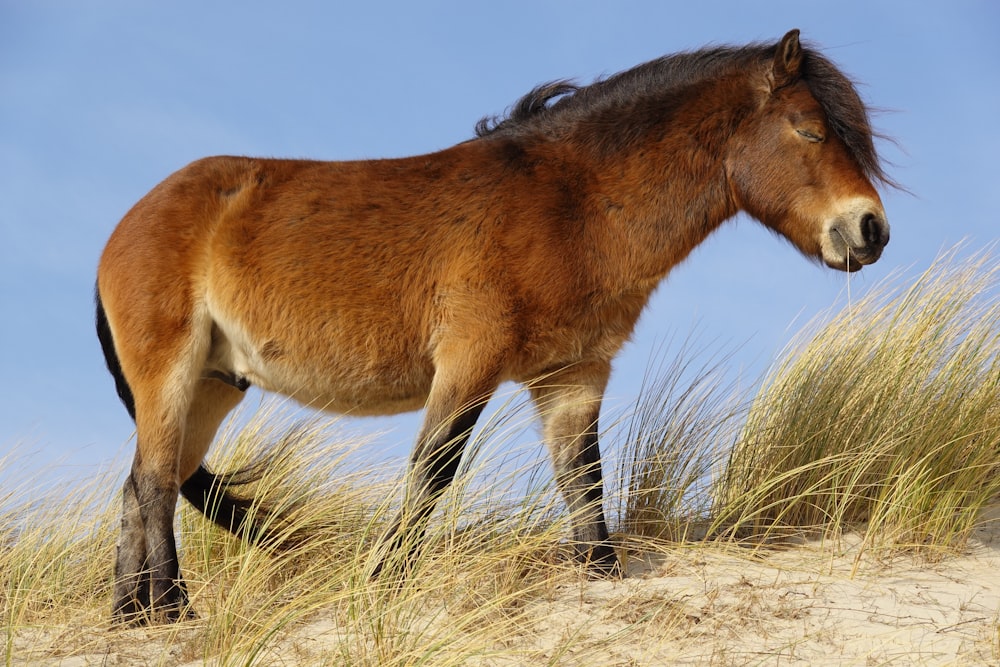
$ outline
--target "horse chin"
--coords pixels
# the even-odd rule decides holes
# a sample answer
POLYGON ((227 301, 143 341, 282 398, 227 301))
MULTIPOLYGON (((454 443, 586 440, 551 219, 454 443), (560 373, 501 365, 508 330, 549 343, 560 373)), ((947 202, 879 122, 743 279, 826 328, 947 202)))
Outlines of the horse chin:
POLYGON ((880 251, 867 248, 852 248, 845 245, 841 251, 832 255, 824 252, 822 259, 827 266, 833 269, 845 272, 852 273, 859 271, 864 267, 877 261, 881 255, 880 251))
POLYGON ((828 267, 842 272, 853 273, 861 270, 863 265, 855 261, 841 259, 832 261, 829 259, 824 258, 824 262, 828 267))

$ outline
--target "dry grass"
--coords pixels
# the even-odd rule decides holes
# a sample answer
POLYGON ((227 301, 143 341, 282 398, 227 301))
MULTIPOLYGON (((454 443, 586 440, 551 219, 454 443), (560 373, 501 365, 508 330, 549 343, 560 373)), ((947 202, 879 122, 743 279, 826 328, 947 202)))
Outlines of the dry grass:
POLYGON ((621 437, 618 477, 622 486, 619 503, 620 529, 634 541, 641 539, 681 541, 704 537, 706 523, 710 515, 714 483, 713 474, 727 455, 746 416, 746 403, 735 386, 727 380, 726 369, 730 354, 717 355, 703 349, 695 349, 690 337, 681 346, 677 355, 666 360, 661 352, 656 355, 661 361, 652 363, 642 383, 640 403, 616 425, 621 437))
MULTIPOLYGON (((256 548, 231 537, 182 503, 178 519, 183 571, 198 619, 163 628, 127 629, 109 624, 110 579, 117 525, 119 471, 41 499, 30 507, 18 507, 12 496, 0 519, 7 530, 0 555, 6 663, 57 663, 74 657, 83 664, 105 663, 110 657, 125 664, 239 663, 272 664, 282 661, 356 665, 467 664, 469 659, 492 656, 523 632, 521 610, 533 600, 552 595, 556 589, 585 581, 576 565, 561 553, 560 540, 568 528, 559 504, 547 486, 528 492, 515 508, 508 505, 515 483, 524 482, 519 470, 485 488, 464 493, 461 484, 444 499, 421 552, 406 578, 385 575, 373 581, 371 574, 381 554, 372 548, 396 509, 402 464, 394 461, 392 476, 364 466, 358 443, 338 444, 336 431, 317 422, 288 426, 263 416, 242 431, 222 436, 212 463, 220 469, 242 467, 266 452, 272 465, 251 490, 273 508, 289 509, 277 530, 310 537, 285 549, 256 548), (329 624, 337 639, 324 641, 321 648, 284 639, 318 618, 329 624)), ((481 437, 488 441, 509 420, 497 417, 481 437)), ((465 479, 480 471, 466 470, 465 479)))
POLYGON ((863 524, 868 545, 933 550, 962 548, 982 508, 1000 492, 1000 294, 1000 265, 987 251, 960 262, 952 253, 941 258, 911 285, 878 288, 850 310, 807 331, 771 374, 750 408, 748 418, 718 487, 714 515, 719 527, 734 527, 733 534, 767 536, 814 530, 833 536, 863 524))
MULTIPOLYGON (((266 414, 219 440, 212 464, 226 470, 252 462, 263 450, 274 457, 268 473, 252 490, 273 506, 291 510, 276 530, 312 536, 283 551, 249 546, 221 532, 182 503, 178 521, 182 564, 197 619, 163 628, 123 629, 109 623, 111 565, 114 557, 121 469, 110 470, 24 505, 18 488, 0 494, 0 617, 5 664, 312 664, 345 665, 769 664, 777 657, 804 665, 830 656, 830 645, 844 650, 846 631, 822 611, 836 593, 857 601, 871 595, 874 612, 858 601, 858 633, 882 632, 885 603, 902 595, 886 578, 888 553, 956 553, 974 533, 984 545, 982 510, 1000 489, 997 454, 1000 443, 1000 318, 996 261, 985 253, 964 261, 947 256, 910 286, 880 288, 794 345, 751 401, 724 381, 725 356, 696 367, 686 356, 646 378, 642 404, 615 429, 622 463, 617 537, 634 576, 621 583, 588 581, 564 555, 568 518, 539 462, 497 476, 497 458, 510 458, 503 443, 530 415, 505 408, 488 420, 454 489, 443 501, 408 578, 369 577, 380 555, 373 547, 398 504, 402 462, 379 468, 327 423, 288 425, 266 414), (856 527, 858 538, 789 551, 747 550, 720 536, 759 546, 789 535, 843 535, 856 527)), ((1000 579, 993 588, 967 589, 941 613, 948 627, 929 629, 952 651, 984 664, 1000 656, 1000 579)), ((889 643, 866 654, 877 662, 895 659, 889 643)))

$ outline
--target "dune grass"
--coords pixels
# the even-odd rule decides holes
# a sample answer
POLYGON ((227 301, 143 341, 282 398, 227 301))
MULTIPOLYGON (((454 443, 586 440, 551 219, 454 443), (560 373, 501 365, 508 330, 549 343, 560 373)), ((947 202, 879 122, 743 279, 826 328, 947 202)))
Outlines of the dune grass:
POLYGON ((815 530, 829 536, 864 524, 866 542, 874 546, 933 550, 961 548, 983 507, 1000 493, 1000 266, 988 251, 960 261, 953 252, 942 257, 912 284, 890 283, 875 290, 851 308, 808 329, 774 369, 751 404, 743 430, 730 455, 717 488, 713 517, 718 527, 736 535, 773 536, 815 530))
MULTIPOLYGON (((268 473, 244 490, 264 500, 260 506, 285 512, 273 533, 310 537, 273 548, 251 546, 218 529, 183 502, 177 518, 182 568, 197 619, 165 627, 130 629, 110 624, 110 579, 115 547, 121 471, 110 472, 21 508, 13 501, 0 515, 4 533, 0 558, 5 664, 56 664, 72 655, 85 664, 102 664, 110 654, 127 664, 268 664, 300 658, 312 664, 359 665, 463 664, 499 653, 518 654, 512 638, 524 636, 521 609, 559 587, 585 582, 561 541, 569 526, 551 486, 539 483, 524 493, 523 484, 537 469, 513 470, 481 487, 466 490, 460 482, 445 498, 405 579, 393 573, 370 577, 381 554, 374 546, 398 507, 403 461, 388 461, 391 470, 372 470, 357 441, 344 442, 330 422, 287 423, 262 414, 239 432, 224 433, 210 462, 220 470, 251 466, 264 454, 268 473), (289 633, 320 618, 321 642, 290 641, 289 633)), ((511 427, 508 411, 487 420, 476 447, 485 448, 501 430, 511 427)), ((474 478, 497 463, 488 450, 482 462, 467 464, 463 479, 474 478)))
POLYGON ((716 471, 732 445, 746 416, 747 403, 727 373, 730 354, 695 347, 692 336, 682 343, 677 354, 669 358, 657 351, 642 382, 639 403, 614 425, 620 441, 617 476, 620 483, 618 515, 620 532, 635 540, 641 537, 654 540, 680 541, 704 538, 711 510, 716 471))
MULTIPOLYGON (((0 493, 0 610, 5 664, 163 664, 318 664, 343 665, 587 664, 588 652, 602 646, 578 641, 583 629, 576 625, 542 649, 532 640, 540 630, 532 605, 593 586, 567 557, 568 518, 542 460, 505 469, 497 463, 512 456, 504 442, 534 416, 514 400, 486 420, 455 487, 444 498, 408 577, 369 577, 381 555, 374 546, 398 505, 404 462, 373 463, 369 449, 340 435, 334 422, 285 423, 269 414, 258 415, 245 427, 223 433, 213 451, 212 466, 223 471, 251 464, 263 452, 271 456, 267 474, 247 490, 287 513, 274 532, 311 536, 280 550, 250 546, 222 532, 181 502, 178 520, 180 555, 196 619, 165 627, 130 629, 110 625, 110 593, 123 465, 24 504, 17 489, 0 493)), ((984 507, 1000 493, 1000 311, 997 261, 985 252, 966 260, 945 256, 914 282, 882 285, 849 309, 813 326, 789 348, 752 397, 727 382, 725 354, 698 366, 686 350, 677 361, 650 370, 639 406, 611 427, 601 446, 619 454, 620 501, 608 503, 622 555, 654 551, 668 559, 680 540, 699 549, 728 548, 729 539, 760 547, 778 538, 859 530, 869 548, 940 555, 963 546, 984 507)), ((671 599, 630 600, 609 613, 646 633, 653 618, 664 635, 687 626, 682 605, 671 599)), ((624 629, 601 642, 622 641, 624 629)))

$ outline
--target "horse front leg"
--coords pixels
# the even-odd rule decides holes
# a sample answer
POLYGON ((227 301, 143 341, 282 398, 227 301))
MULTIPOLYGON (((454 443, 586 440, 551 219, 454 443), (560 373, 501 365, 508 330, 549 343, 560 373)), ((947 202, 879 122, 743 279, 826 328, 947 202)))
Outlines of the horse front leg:
POLYGON ((598 421, 603 394, 610 372, 610 365, 605 362, 574 366, 546 377, 529 388, 544 426, 544 436, 553 463, 556 483, 569 508, 576 558, 585 564, 592 575, 603 577, 620 577, 624 573, 611 542, 603 508, 603 481, 598 440, 598 421))
POLYGON ((380 542, 385 551, 372 576, 378 576, 395 558, 401 558, 404 569, 409 570, 421 545, 428 519, 441 496, 452 482, 457 472, 462 454, 477 420, 496 385, 496 373, 481 365, 476 366, 456 364, 438 368, 428 400, 423 424, 410 459, 402 507, 380 542))

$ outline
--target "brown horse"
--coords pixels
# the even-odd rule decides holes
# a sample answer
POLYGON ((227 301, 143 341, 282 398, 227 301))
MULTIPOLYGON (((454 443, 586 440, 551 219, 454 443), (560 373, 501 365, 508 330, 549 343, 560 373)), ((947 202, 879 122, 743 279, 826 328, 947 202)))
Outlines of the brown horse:
MULTIPOLYGON (((595 575, 621 574, 603 514, 597 420, 612 360, 630 334, 652 291, 676 264, 723 222, 742 210, 792 242, 805 255, 847 272, 876 261, 889 239, 889 227, 875 186, 888 182, 874 148, 867 110, 849 80, 824 56, 800 45, 798 31, 791 31, 776 44, 715 48, 661 58, 582 88, 561 81, 533 89, 504 117, 481 120, 473 139, 433 154, 402 159, 338 162, 216 157, 194 162, 163 181, 129 211, 109 240, 98 267, 97 330, 119 394, 137 423, 136 455, 125 485, 114 589, 114 617, 133 622, 174 620, 189 612, 175 547, 173 519, 179 492, 205 512, 205 490, 220 479, 201 465, 218 426, 252 384, 334 412, 375 415, 427 409, 412 456, 402 510, 386 538, 390 547, 421 528, 456 471, 459 457, 484 403, 503 380, 525 383, 539 410, 559 489, 570 508, 579 557, 595 575)), ((227 497, 212 518, 242 534, 251 534, 245 504, 227 497)))

